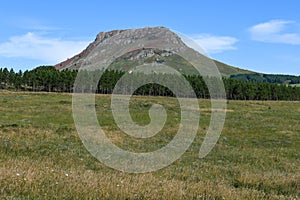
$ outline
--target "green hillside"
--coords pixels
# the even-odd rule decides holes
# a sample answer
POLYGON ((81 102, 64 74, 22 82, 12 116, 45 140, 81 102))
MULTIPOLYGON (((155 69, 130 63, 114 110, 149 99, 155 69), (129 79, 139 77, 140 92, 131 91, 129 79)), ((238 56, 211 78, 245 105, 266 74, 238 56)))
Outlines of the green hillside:
MULTIPOLYGON (((143 58, 138 57, 142 50, 135 50, 137 51, 130 52, 118 58, 108 67, 112 70, 128 71, 128 70, 133 68, 144 63, 151 63, 155 62, 169 66, 182 73, 188 75, 199 75, 199 72, 187 61, 183 58, 176 54, 172 54, 167 56, 161 55, 167 52, 163 51, 156 50, 154 55, 150 57, 141 57, 143 58)), ((222 76, 226 77, 230 77, 231 75, 244 74, 254 74, 255 72, 234 67, 216 60, 213 60, 218 68, 222 76)), ((159 71, 158 66, 153 66, 152 71, 159 71)))
POLYGON ((235 67, 232 66, 221 62, 216 60, 213 61, 216 63, 216 64, 219 70, 222 75, 228 77, 232 75, 243 74, 254 74, 255 72, 243 69, 242 69, 235 67))

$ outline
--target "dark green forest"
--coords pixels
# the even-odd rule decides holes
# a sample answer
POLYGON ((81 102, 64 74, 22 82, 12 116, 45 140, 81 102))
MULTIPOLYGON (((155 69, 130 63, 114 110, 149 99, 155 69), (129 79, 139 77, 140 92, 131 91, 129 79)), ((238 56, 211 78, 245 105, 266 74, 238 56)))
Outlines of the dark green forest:
POLYGON ((264 82, 267 83, 286 84, 300 84, 300 76, 285 75, 267 74, 261 74, 255 73, 257 74, 241 74, 231 75, 230 78, 243 81, 260 82, 260 83, 264 82))
MULTIPOLYGON (((41 66, 32 70, 20 71, 16 72, 12 69, 0 68, 0 89, 4 90, 46 92, 73 92, 74 84, 78 71, 72 70, 57 71, 53 66, 41 66)), ((231 78, 223 78, 227 97, 227 99, 234 100, 300 100, 300 88, 277 83, 275 79, 271 84, 265 81, 257 81, 249 80, 245 81, 245 79, 237 80, 235 76, 235 79, 231 78)), ((101 75, 101 78, 94 90, 100 94, 111 94, 117 82, 126 73, 122 71, 101 71, 99 70, 91 76, 87 71, 85 72, 88 79, 86 79, 86 87, 92 87, 88 80, 97 80, 97 76, 101 75)), ((134 95, 174 96, 170 89, 154 83, 148 83, 135 90, 134 95)), ((183 75, 190 84, 195 92, 198 98, 210 98, 209 92, 204 80, 201 76, 191 75, 183 75)), ((134 73, 129 75, 132 80, 139 78, 145 80, 151 80, 152 76, 159 78, 159 76, 168 82, 173 82, 176 75, 168 74, 152 74, 134 73)), ((207 78, 213 82, 215 78, 207 78)))

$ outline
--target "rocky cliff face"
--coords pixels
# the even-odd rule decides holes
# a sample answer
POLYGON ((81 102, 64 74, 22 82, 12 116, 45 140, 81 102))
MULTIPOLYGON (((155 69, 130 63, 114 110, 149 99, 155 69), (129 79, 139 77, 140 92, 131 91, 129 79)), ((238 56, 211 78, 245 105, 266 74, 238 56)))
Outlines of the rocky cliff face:
MULTIPOLYGON (((99 33, 94 41, 88 45, 88 47, 80 53, 74 56, 73 57, 55 65, 55 68, 60 70, 65 69, 76 69, 80 68, 85 61, 88 55, 93 51, 98 50, 100 53, 102 47, 107 39, 114 36, 114 42, 119 43, 123 45, 130 44, 137 40, 149 40, 149 45, 160 45, 158 44, 151 44, 151 41, 159 41, 160 38, 169 42, 180 46, 186 48, 186 46, 176 34, 172 32, 168 29, 164 27, 149 27, 145 28, 137 29, 119 30, 115 30, 107 32, 103 32, 99 33)), ((139 49, 133 49, 125 53, 121 58, 117 58, 116 62, 117 61, 131 60, 131 61, 143 59, 148 58, 155 56, 165 57, 171 55, 178 50, 175 48, 171 48, 167 50, 163 51, 158 49, 146 48, 141 48, 139 49)))
POLYGON ((74 56, 73 57, 55 65, 55 68, 60 70, 63 69, 78 69, 84 61, 88 54, 98 45, 106 39, 122 32, 127 30, 112 30, 114 31, 105 32, 101 32, 99 33, 94 41, 88 45, 88 47, 80 53, 74 56))

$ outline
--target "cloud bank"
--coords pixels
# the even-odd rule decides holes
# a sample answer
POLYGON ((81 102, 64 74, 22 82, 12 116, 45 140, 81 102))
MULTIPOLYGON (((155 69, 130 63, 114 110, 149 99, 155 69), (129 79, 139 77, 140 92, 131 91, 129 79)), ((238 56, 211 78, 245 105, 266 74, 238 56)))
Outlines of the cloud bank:
POLYGON ((29 32, 23 35, 11 37, 8 42, 0 43, 0 56, 4 57, 13 58, 23 58, 37 60, 47 63, 55 64, 82 51, 88 44, 90 42, 84 41, 80 41, 64 40, 60 38, 52 38, 32 32, 29 32))
MULTIPOLYGON (((201 47, 207 54, 214 54, 223 52, 229 50, 233 50, 238 49, 234 46, 237 41, 238 43, 238 39, 228 36, 218 36, 207 34, 198 34, 191 36, 191 37, 195 43, 201 47)), ((187 44, 190 46, 193 48, 193 45, 191 45, 187 44)))
POLYGON ((273 20, 266 22, 255 25, 249 28, 249 31, 251 35, 251 39, 257 41, 273 43, 289 44, 296 45, 300 45, 300 33, 289 32, 285 31, 292 26, 296 24, 297 23, 293 21, 281 20, 273 20))

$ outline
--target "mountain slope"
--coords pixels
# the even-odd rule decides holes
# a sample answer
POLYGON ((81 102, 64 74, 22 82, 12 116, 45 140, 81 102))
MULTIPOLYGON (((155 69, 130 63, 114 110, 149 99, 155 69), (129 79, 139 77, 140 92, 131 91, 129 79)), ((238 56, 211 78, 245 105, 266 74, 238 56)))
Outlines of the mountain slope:
MULTIPOLYGON (((169 29, 162 27, 157 27, 151 28, 147 28, 137 29, 119 30, 115 30, 107 32, 103 32, 99 33, 94 41, 88 45, 88 47, 80 53, 74 56, 73 57, 55 65, 55 68, 60 70, 67 69, 79 69, 85 62, 88 56, 91 52, 98 51, 101 53, 101 45, 103 45, 108 38, 115 36, 122 42, 126 43, 126 42, 139 39, 143 37, 160 37, 159 33, 163 33, 169 37, 168 39, 177 44, 181 47, 188 48, 175 33, 171 32, 169 29), (126 33, 126 38, 118 38, 117 36, 124 32, 126 33), (153 32, 153 35, 149 34, 153 32)), ((198 74, 191 64, 176 54, 177 49, 170 49, 169 51, 157 49, 149 48, 143 48, 139 49, 134 49, 124 54, 118 58, 114 60, 109 67, 114 70, 127 70, 128 68, 137 66, 143 63, 148 63, 155 62, 171 66, 182 73, 187 74, 198 74)), ((243 74, 250 74, 255 73, 250 71, 241 69, 228 65, 216 60, 214 60, 217 67, 222 75, 228 77, 232 75, 243 74)))

